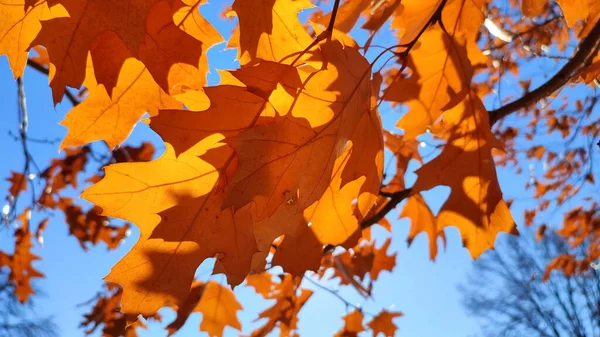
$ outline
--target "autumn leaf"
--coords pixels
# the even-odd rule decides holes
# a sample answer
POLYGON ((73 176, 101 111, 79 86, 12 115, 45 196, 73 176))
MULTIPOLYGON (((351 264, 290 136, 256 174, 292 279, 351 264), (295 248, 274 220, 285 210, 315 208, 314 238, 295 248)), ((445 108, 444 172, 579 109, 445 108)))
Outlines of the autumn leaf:
POLYGON ((96 140, 104 140, 111 149, 123 142, 129 135, 135 125, 147 111, 151 116, 157 114, 159 109, 180 107, 180 104, 171 98, 156 84, 143 63, 130 57, 122 67, 118 82, 112 92, 112 97, 107 92, 104 85, 96 83, 93 68, 88 66, 88 74, 86 78, 86 85, 89 89, 89 94, 83 102, 71 109, 61 124, 69 129, 67 134, 60 146, 61 149, 70 146, 80 146, 96 140))
POLYGON ((239 47, 238 58, 242 64, 254 63, 259 59, 289 64, 306 48, 312 43, 312 39, 298 18, 298 13, 305 9, 314 7, 308 0, 259 0, 253 1, 235 0, 232 7, 239 20, 239 28, 234 33, 228 44, 229 47, 239 47))
POLYGON ((404 130, 404 136, 407 140, 414 139, 437 121, 442 112, 456 105, 467 95, 473 73, 467 54, 466 46, 455 40, 447 34, 438 26, 433 26, 423 33, 422 39, 427 42, 420 45, 411 51, 408 66, 414 73, 407 79, 397 76, 398 80, 389 85, 384 94, 385 99, 394 102, 402 102, 407 104, 410 110, 398 122, 396 126, 404 130))
MULTIPOLYGON (((302 277, 306 271, 317 271, 320 266, 323 253, 323 245, 316 235, 312 227, 305 226, 301 226, 296 233, 285 235, 283 241, 277 248, 273 256, 272 265, 279 265, 285 268, 285 271, 296 277, 302 277)), ((333 225, 338 225, 334 223, 333 225)))
POLYGON ((179 2, 182 0, 173 0, 160 2, 151 8, 148 14, 145 40, 140 46, 137 54, 159 86, 174 97, 187 91, 194 91, 201 93, 202 89, 206 84, 206 77, 208 70, 207 58, 206 53, 213 45, 222 41, 221 36, 211 24, 199 14, 198 8, 200 1, 179 2), (176 3, 174 8, 170 7, 169 2, 176 3))
POLYGON ((383 25, 395 12, 399 6, 401 2, 400 0, 392 0, 390 1, 381 1, 376 4, 378 5, 372 7, 368 18, 361 28, 370 30, 372 35, 379 30, 383 25))
POLYGON ((389 237, 380 248, 376 248, 373 246, 372 248, 374 256, 373 265, 372 269, 370 271, 372 281, 373 280, 378 280, 379 274, 383 271, 392 271, 396 264, 396 259, 397 253, 389 255, 387 251, 391 243, 391 239, 389 237))
POLYGON ((393 19, 391 24, 393 29, 397 30, 397 33, 399 37, 399 44, 409 43, 414 40, 415 40, 421 30, 425 28, 427 24, 438 8, 442 0, 409 0, 401 1, 400 6, 396 9, 396 14, 393 19))
POLYGON ((34 40, 31 45, 43 45, 48 51, 51 65, 49 77, 55 104, 61 101, 66 86, 78 88, 82 85, 85 75, 86 63, 89 51, 98 36, 107 31, 113 32, 129 51, 136 54, 144 39, 146 32, 146 19, 152 6, 161 0, 144 1, 140 0, 126 3, 112 0, 108 2, 92 0, 81 1, 77 0, 66 0, 60 2, 69 14, 68 16, 42 22, 42 29, 34 40))
POLYGON ((363 313, 358 310, 354 310, 343 317, 344 323, 344 327, 333 336, 340 337, 356 337, 361 332, 365 330, 362 322, 364 317, 363 313))
POLYGON ((437 215, 438 229, 442 229, 448 226, 456 226, 461 233, 463 243, 474 259, 493 246, 498 232, 517 233, 516 225, 506 204, 503 200, 491 152, 493 148, 500 148, 500 144, 490 131, 487 112, 479 99, 470 94, 468 98, 452 109, 446 112, 438 127, 438 136, 444 138, 448 141, 441 154, 417 170, 418 178, 412 189, 416 192, 427 190, 440 184, 451 187, 450 195, 437 215))
POLYGON ((6 179, 10 184, 9 193, 12 197, 16 197, 22 192, 27 191, 28 179, 21 173, 16 172, 12 171, 10 177, 6 179))
POLYGON ((97 207, 93 207, 86 211, 80 206, 74 204, 72 198, 59 198, 56 207, 64 213, 66 223, 69 227, 69 233, 77 238, 83 250, 89 250, 88 244, 96 245, 100 242, 106 243, 108 249, 116 249, 129 234, 131 225, 127 224, 119 227, 110 225, 108 218, 99 214, 101 210, 97 207))
POLYGON ((193 284, 189 294, 185 301, 177 310, 177 316, 175 320, 167 326, 169 336, 181 328, 191 313, 198 312, 202 313, 202 320, 200 326, 200 330, 208 333, 209 336, 222 337, 224 328, 228 326, 241 331, 241 325, 237 317, 237 312, 243 308, 236 299, 234 293, 229 289, 214 281, 207 282, 196 282, 193 284))
POLYGON ((0 250, 0 267, 8 267, 10 271, 8 277, 8 281, 14 285, 14 292, 19 301, 22 303, 26 302, 31 295, 35 294, 31 284, 32 278, 41 278, 45 276, 31 265, 33 261, 40 260, 40 257, 31 253, 32 243, 32 237, 29 225, 31 215, 31 211, 28 207, 18 218, 22 226, 15 231, 15 246, 14 253, 10 255, 0 250))
MULTIPOLYGON (((287 72, 282 82, 298 85, 297 75, 305 82, 301 90, 290 95, 290 88, 285 88, 274 83, 269 84, 268 100, 279 115, 266 119, 263 125, 257 125, 242 132, 228 141, 239 156, 238 169, 228 187, 225 206, 233 205, 236 209, 252 201, 256 204, 258 220, 274 213, 285 200, 285 193, 300 194, 294 202, 305 208, 318 201, 329 184, 335 160, 351 140, 355 150, 349 159, 349 163, 342 172, 342 185, 365 176, 377 182, 381 176, 382 162, 382 145, 378 140, 359 138, 357 135, 381 128, 378 116, 370 109, 370 87, 369 78, 365 76, 368 72, 368 64, 355 50, 348 48, 343 50, 337 41, 320 46, 324 57, 330 60, 327 70, 312 72, 287 72)), ((254 91, 265 92, 264 83, 242 72, 238 76, 249 88, 255 87, 254 91)), ((360 192, 376 196, 379 184, 364 184, 360 192)), ((267 73, 269 64, 265 62, 266 69, 259 65, 255 72, 267 73)), ((367 212, 373 204, 360 207, 361 212, 367 212)))
POLYGON ((523 14, 528 17, 534 17, 540 15, 545 11, 547 6, 548 6, 548 1, 546 0, 520 0, 522 1, 521 6, 523 14))
POLYGON ((11 69, 15 78, 22 76, 25 67, 30 46, 42 27, 40 21, 47 20, 68 15, 59 5, 48 5, 47 1, 40 0, 30 3, 28 7, 25 0, 8 0, 0 3, 0 17, 2 17, 0 24, 0 55, 7 55, 11 69))
POLYGON ((271 297, 274 291, 276 291, 276 283, 273 282, 273 275, 268 272, 261 272, 263 273, 252 274, 247 276, 246 281, 248 286, 253 287, 257 293, 261 295, 263 298, 267 299, 271 297))
POLYGON ((122 305, 125 312, 153 313, 165 304, 181 304, 189 292, 181 287, 190 288, 195 270, 206 258, 218 256, 218 260, 225 266, 230 284, 240 284, 249 272, 251 256, 257 251, 251 228, 252 216, 248 208, 236 212, 220 209, 223 196, 222 188, 215 187, 230 179, 233 157, 230 149, 224 147, 213 149, 214 143, 207 142, 204 146, 200 145, 176 157, 172 148, 168 146, 166 153, 157 160, 145 163, 124 163, 107 167, 105 179, 86 190, 82 196, 103 208, 103 214, 122 218, 134 222, 141 229, 141 238, 131 251, 111 271, 106 280, 124 285, 122 305), (205 154, 216 167, 199 158, 199 154, 205 154), (221 240, 222 235, 234 238, 231 240, 221 240))
POLYGON ((265 337, 277 327, 280 331, 280 335, 287 336, 293 335, 297 329, 298 325, 298 313, 304 305, 313 294, 311 290, 303 288, 299 289, 299 282, 288 273, 279 277, 280 282, 273 284, 273 290, 268 299, 274 299, 275 303, 270 307, 260 313, 257 320, 266 318, 267 322, 262 326, 253 331, 250 335, 252 337, 265 337))
MULTIPOLYGON (((88 328, 84 331, 86 335, 92 335, 102 324, 102 337, 115 337, 119 336, 128 337, 138 337, 136 330, 138 328, 146 328, 146 324, 135 315, 125 314, 120 311, 120 302, 122 294, 122 288, 115 284, 107 283, 104 292, 97 295, 97 299, 93 307, 90 312, 84 315, 84 319, 78 326, 88 328)), ((161 321, 160 315, 156 314, 145 318, 157 321, 161 321)))
POLYGON ((409 246, 417 235, 422 232, 427 234, 429 241, 430 260, 434 261, 438 251, 437 244, 438 238, 442 238, 444 245, 446 241, 444 232, 438 227, 436 218, 420 194, 415 194, 409 197, 400 215, 401 218, 405 217, 410 219, 412 224, 408 236, 408 244, 409 246))
POLYGON ((590 8, 594 2, 593 0, 557 0, 557 2, 564 13, 565 19, 570 27, 574 26, 577 21, 587 19, 590 12, 590 8))
MULTIPOLYGON (((345 33, 349 33, 356 24, 362 12, 366 10, 370 5, 372 1, 366 0, 346 0, 339 6, 334 24, 334 28, 345 33)), ((331 12, 327 14, 320 16, 316 21, 325 26, 328 26, 331 19, 331 12)))
POLYGON ((396 333, 397 327, 393 322, 393 319, 403 316, 403 314, 399 312, 392 312, 385 310, 383 310, 375 316, 367 325, 371 328, 373 333, 373 337, 377 337, 379 334, 383 334, 386 337, 394 337, 396 333))

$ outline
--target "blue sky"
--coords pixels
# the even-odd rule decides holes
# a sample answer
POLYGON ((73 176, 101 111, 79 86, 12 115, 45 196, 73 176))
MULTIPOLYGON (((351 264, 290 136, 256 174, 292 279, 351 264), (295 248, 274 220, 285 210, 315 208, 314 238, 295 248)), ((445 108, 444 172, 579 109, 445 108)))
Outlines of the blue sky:
MULTIPOLYGON (((472 266, 472 261, 467 251, 462 247, 458 231, 453 228, 447 229, 448 245, 447 250, 441 250, 436 262, 429 261, 428 242, 424 234, 419 235, 408 249, 406 241, 410 221, 403 219, 397 221, 398 213, 393 211, 388 217, 393 225, 391 252, 397 252, 397 265, 393 273, 384 272, 375 284, 373 298, 365 300, 351 289, 342 289, 341 294, 350 301, 363 307, 366 313, 377 313, 381 308, 402 311, 405 316, 396 320, 399 336, 432 336, 463 337, 480 333, 478 322, 467 315, 461 306, 457 284, 466 280, 466 274, 472 266)), ((47 276, 36 284, 45 294, 37 297, 37 314, 53 316, 60 329, 60 336, 83 336, 83 330, 77 327, 83 315, 91 306, 77 306, 102 289, 102 278, 119 259, 130 249, 137 239, 138 233, 136 229, 119 249, 110 252, 101 244, 84 252, 74 237, 68 237, 68 228, 60 216, 54 216, 44 234, 44 247, 35 246, 34 252, 44 258, 34 265, 47 276)), ((71 105, 66 103, 53 107, 46 76, 28 68, 24 77, 30 121, 29 133, 31 137, 42 139, 63 138, 66 129, 58 125, 71 105)), ((10 170, 21 171, 24 159, 18 143, 8 136, 8 131, 18 132, 16 85, 5 57, 0 57, 0 115, 0 151, 4 160, 0 160, 0 174, 2 178, 9 175, 10 170)), ((343 325, 341 317, 346 311, 345 305, 328 293, 319 290, 308 302, 300 314, 300 334, 304 336, 330 336, 343 325)), ((239 315, 246 333, 262 323, 253 321, 269 304, 256 295, 252 289, 241 286, 234 291, 245 308, 239 315)), ((212 72, 209 76, 210 85, 219 82, 214 68, 227 69, 236 67, 234 50, 223 51, 224 44, 211 49, 209 56, 212 72)), ((515 177, 510 171, 500 171, 501 186, 507 195, 521 195, 526 177, 515 177)), ((50 159, 58 155, 58 144, 51 145, 32 143, 30 147, 36 161, 45 167, 50 159)), ((157 136, 144 124, 139 124, 127 143, 136 145, 143 140, 152 140, 160 153, 164 147, 157 136)), ((175 318, 172 310, 161 310, 164 318, 163 323, 149 323, 149 330, 140 332, 141 336, 166 336, 164 327, 175 318)), ((448 194, 448 189, 441 187, 423 194, 436 212, 448 194)), ((218 17, 225 5, 213 0, 214 4, 203 6, 202 11, 214 24, 222 20, 218 17)), ((201 314, 193 314, 177 336, 197 335, 201 314)), ((381 113, 385 126, 391 131, 400 114, 384 104, 381 113)), ((0 249, 12 251, 13 241, 12 230, 0 229, 0 249)), ((209 278, 225 283, 223 275, 210 276, 211 265, 207 262, 198 268, 198 275, 203 279, 209 278)), ((233 22, 215 24, 225 37, 229 36, 233 22)), ((374 44, 391 45, 394 37, 384 33, 374 44)), ((378 228, 375 235, 379 246, 389 234, 378 228)), ((32 223, 37 224, 45 215, 34 212, 32 223)), ((518 206, 513 213, 518 224, 522 219, 518 206)), ((7 191, 8 183, 0 179, 0 191, 7 191)), ((226 337, 239 335, 233 330, 226 329, 226 337)), ((365 39, 364 33, 357 32, 358 40, 365 39)), ((323 283, 337 290, 336 284, 323 283)), ((414 180, 414 176, 408 176, 408 184, 414 180)))

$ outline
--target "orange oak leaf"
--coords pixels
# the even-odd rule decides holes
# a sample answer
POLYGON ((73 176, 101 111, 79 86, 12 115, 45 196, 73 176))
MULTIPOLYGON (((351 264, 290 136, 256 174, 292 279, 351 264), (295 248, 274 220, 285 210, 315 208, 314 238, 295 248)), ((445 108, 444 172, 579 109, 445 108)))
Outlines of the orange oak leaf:
POLYGON ((382 334, 386 337, 394 337, 396 333, 397 327, 393 322, 393 319, 403 316, 403 314, 399 312, 391 312, 386 310, 382 310, 367 324, 369 328, 371 328, 373 333, 373 337, 378 337, 379 334, 382 334))
POLYGON ((164 155, 157 160, 144 163, 125 163, 108 166, 103 180, 84 191, 82 197, 102 207, 103 214, 121 218, 134 222, 140 228, 141 236, 134 248, 114 267, 106 278, 110 281, 121 284, 124 288, 122 304, 124 312, 151 314, 166 304, 180 305, 185 300, 196 269, 205 258, 216 257, 227 273, 229 284, 240 284, 250 270, 250 259, 257 250, 251 227, 252 217, 248 207, 235 213, 231 209, 221 210, 223 194, 221 184, 230 179, 235 163, 231 150, 226 147, 213 148, 214 143, 209 140, 177 156, 169 144, 164 155), (204 155, 213 165, 197 156, 204 155), (222 240, 223 236, 231 239, 222 240))
MULTIPOLYGON (((371 2, 370 0, 346 0, 339 6, 334 24, 334 28, 345 33, 349 33, 356 24, 362 12, 363 12, 370 6, 371 2)), ((328 26, 331 19, 331 12, 318 18, 317 22, 325 26, 328 26)))
POLYGON ((239 27, 234 33, 229 43, 229 47, 239 47, 238 58, 242 64, 254 63, 259 59, 289 64, 307 47, 312 43, 312 39, 298 18, 298 12, 314 6, 307 0, 258 0, 252 1, 236 0, 232 7, 239 19, 239 27))
MULTIPOLYGON (((174 83, 174 89, 183 90, 183 94, 176 91, 170 92, 174 98, 183 103, 191 110, 203 110, 207 109, 210 103, 206 95, 187 80, 188 71, 191 71, 198 85, 202 86, 206 85, 206 75, 209 71, 207 53, 210 48, 224 40, 218 32, 199 12, 199 8, 206 0, 176 0, 172 7, 173 17, 174 24, 181 30, 202 43, 201 46, 201 54, 197 69, 190 69, 188 65, 180 63, 181 72, 177 73, 173 71, 170 75, 170 82, 174 83)), ((175 44, 176 50, 181 50, 180 45, 175 44)))
POLYGON ((151 118, 150 124, 151 128, 172 145, 177 154, 186 151, 205 138, 216 132, 227 137, 233 136, 252 126, 256 123, 259 116, 273 116, 275 113, 271 105, 265 103, 265 100, 248 91, 246 88, 228 85, 205 88, 205 92, 210 99, 210 108, 204 111, 176 110, 162 110, 158 116, 151 118), (235 118, 231 118, 231 111, 236 111, 235 118))
POLYGON ((31 42, 35 39, 42 26, 39 21, 67 15, 59 6, 49 6, 47 2, 42 0, 31 2, 28 7, 25 0, 9 0, 0 2, 0 16, 2 19, 0 22, 0 55, 7 55, 9 63, 15 78, 22 76, 26 63, 31 42))
POLYGON ((342 187, 342 179, 341 175, 346 166, 354 148, 350 145, 341 156, 336 159, 330 184, 321 198, 310 206, 304 211, 305 219, 310 222, 312 231, 320 242, 335 245, 341 244, 355 232, 359 229, 359 225, 358 220, 354 214, 354 207, 352 203, 364 182, 364 177, 350 182, 342 187))
POLYGON ((199 14, 199 8, 200 1, 189 1, 185 3, 180 0, 171 0, 157 3, 148 13, 145 39, 139 48, 138 57, 148 69, 150 73, 163 90, 172 95, 182 94, 189 90, 201 93, 201 89, 206 83, 206 75, 208 71, 208 60, 205 54, 213 45, 222 41, 222 37, 210 23, 199 14), (175 7, 171 6, 168 2, 175 2, 175 7))
POLYGON ((267 322, 261 327, 253 331, 250 336, 253 337, 265 337, 276 328, 279 328, 281 336, 293 336, 298 324, 298 313, 306 302, 313 294, 311 290, 303 288, 299 289, 299 279, 294 279, 290 274, 280 275, 280 282, 275 284, 274 290, 269 298, 276 301, 272 306, 260 313, 258 319, 266 318, 267 322))
POLYGON ((43 45, 48 51, 51 66, 49 77, 55 104, 61 101, 66 86, 78 88, 82 85, 84 79, 87 59, 91 46, 102 33, 109 31, 115 34, 128 50, 135 54, 144 40, 146 32, 146 19, 150 10, 159 0, 139 0, 127 2, 116 0, 105 1, 91 0, 63 0, 59 3, 67 10, 68 16, 42 22, 42 29, 32 43, 32 45, 43 45))
POLYGON ((371 279, 373 280, 377 280, 379 275, 382 271, 392 271, 396 264, 396 259, 397 253, 390 254, 389 256, 387 251, 391 243, 391 238, 388 238, 380 248, 375 248, 374 244, 371 246, 367 246, 367 249, 372 251, 374 256, 373 265, 370 271, 371 279))
POLYGON ((469 57, 474 65, 479 62, 479 58, 481 58, 480 52, 476 45, 477 40, 480 33, 480 29, 483 24, 486 17, 486 7, 490 0, 448 0, 442 12, 442 21, 446 30, 452 38, 461 41, 461 34, 466 38, 467 48, 469 53, 469 57))
POLYGON ((115 32, 100 33, 90 48, 90 52, 98 84, 103 84, 109 95, 113 97, 113 89, 117 83, 123 65, 128 58, 135 56, 145 65, 155 81, 163 90, 177 99, 186 99, 193 93, 204 97, 204 108, 208 107, 208 101, 201 89, 206 83, 206 75, 208 71, 207 56, 206 52, 216 43, 221 42, 222 38, 214 28, 198 12, 200 1, 190 3, 189 5, 178 0, 164 1, 158 2, 149 10, 143 43, 135 50, 130 50, 115 32))
MULTIPOLYGON (((183 151, 212 133, 218 132, 232 146, 239 160, 238 168, 232 180, 228 182, 224 207, 233 205, 236 210, 254 201, 258 220, 266 222, 254 225, 262 234, 256 235, 260 252, 267 254, 272 241, 282 235, 300 235, 296 228, 311 222, 319 228, 318 221, 328 221, 326 216, 317 217, 318 202, 331 196, 323 196, 330 184, 335 161, 351 140, 352 151, 343 170, 337 173, 342 182, 332 188, 346 188, 347 200, 359 199, 360 212, 367 212, 374 202, 380 185, 382 162, 381 124, 376 110, 371 106, 368 64, 354 49, 344 48, 336 41, 321 46, 323 51, 332 61, 326 70, 313 72, 264 61, 255 66, 243 68, 232 73, 243 86, 225 85, 205 89, 211 101, 211 107, 207 111, 197 112, 175 110, 163 111, 151 121, 151 127, 179 151, 183 151), (303 219, 302 212, 311 205, 316 211, 305 214, 303 219), (280 207, 296 210, 283 210, 279 216, 273 216, 280 207), (275 219, 286 222, 291 225, 285 229, 275 219), (236 118, 229 117, 232 110, 236 112, 236 118), (369 184, 357 182, 367 179, 369 184), (318 157, 307 160, 311 154, 318 157)), ((355 232, 340 229, 343 233, 331 239, 339 244, 355 232)), ((349 211, 345 213, 356 226, 357 221, 349 204, 349 211)))
POLYGON ((368 75, 369 65, 356 50, 349 48, 343 49, 337 41, 321 44, 321 51, 329 61, 326 71, 308 72, 301 70, 285 73, 285 77, 274 83, 272 79, 261 79, 255 74, 268 74, 271 67, 267 62, 245 71, 233 73, 251 90, 258 93, 271 103, 278 116, 263 119, 262 125, 256 125, 227 140, 239 157, 239 167, 228 187, 225 206, 233 205, 236 209, 252 201, 256 204, 258 220, 273 214, 286 200, 286 192, 298 196, 292 201, 299 204, 301 208, 306 208, 320 199, 330 183, 335 161, 351 140, 353 150, 345 168, 341 173, 341 187, 364 176, 371 181, 363 184, 359 193, 373 196, 370 204, 359 207, 361 212, 366 213, 374 203, 381 177, 382 159, 381 125, 376 111, 372 110, 370 103, 371 86, 368 75), (372 133, 380 135, 375 139, 366 139, 359 136, 372 133), (303 82, 302 88, 286 87, 303 82))
POLYGON ((200 330, 206 332, 212 337, 222 337, 224 328, 228 326, 241 331, 241 324, 237 317, 237 311, 242 310, 242 307, 231 290, 214 281, 204 282, 194 282, 191 288, 189 295, 184 302, 177 310, 177 316, 175 320, 167 326, 169 336, 181 328, 191 313, 196 312, 202 313, 202 320, 200 326, 200 330))
POLYGON ((595 2, 594 0, 558 0, 556 1, 562 10, 564 14, 565 19, 569 27, 573 27, 577 21, 587 19, 591 8, 595 2))
POLYGON ((385 99, 394 102, 402 102, 408 104, 409 112, 399 120, 396 126, 405 130, 404 136, 407 140, 414 139, 425 131, 441 116, 442 112, 458 104, 468 93, 473 71, 467 55, 466 45, 454 39, 443 31, 439 26, 433 26, 424 32, 421 38, 423 42, 411 51, 408 62, 408 66, 414 73, 407 79, 400 78, 388 86, 384 95, 385 99))
MULTIPOLYGON (((89 335, 93 334, 99 327, 103 325, 102 332, 102 337, 138 337, 136 330, 138 328, 146 328, 145 324, 142 320, 138 319, 137 315, 125 314, 120 311, 120 302, 122 294, 122 290, 118 285, 109 283, 105 285, 106 287, 105 292, 99 295, 96 302, 90 312, 84 315, 84 320, 80 323, 80 327, 86 327, 85 334, 89 335)), ((150 318, 157 321, 161 321, 160 315, 156 314, 146 318, 150 318)))
POLYGON ((437 241, 439 236, 446 243, 444 232, 438 227, 436 218, 420 194, 415 194, 409 197, 399 217, 405 217, 410 219, 412 224, 408 236, 408 244, 409 246, 417 235, 422 232, 427 234, 429 242, 430 259, 433 261, 437 255, 437 241))
POLYGON ((409 43, 416 39, 419 33, 427 24, 436 11, 443 0, 402 0, 391 23, 393 29, 396 29, 399 37, 399 44, 409 43))
POLYGON ((79 176, 84 170, 88 161, 88 157, 90 154, 90 148, 87 146, 73 149, 65 149, 65 156, 62 158, 56 158, 52 160, 50 165, 40 174, 40 178, 44 179, 46 184, 38 200, 39 204, 49 208, 55 208, 58 206, 60 199, 59 193, 69 186, 77 189, 79 185, 78 180, 79 176))
MULTIPOLYGON (((305 226, 300 226, 298 233, 290 234, 285 236, 282 242, 277 248, 273 256, 272 265, 279 265, 285 268, 284 270, 294 276, 302 277, 306 271, 310 270, 315 271, 319 269, 323 252, 323 245, 317 237, 311 227, 305 226)), ((338 224, 332 223, 331 225, 335 226, 338 224)))
POLYGON ((362 312, 358 310, 354 310, 343 317, 344 323, 344 327, 333 336, 340 337, 357 337, 359 333, 365 330, 364 326, 362 322, 364 318, 364 316, 362 312))
POLYGON ((11 183, 10 184, 9 192, 10 196, 14 197, 18 196, 21 192, 27 191, 28 179, 21 173, 11 171, 11 176, 5 180, 11 183))
POLYGON ((502 196, 492 156, 492 148, 502 148, 499 142, 490 131, 489 118, 483 103, 472 93, 468 98, 452 109, 444 113, 444 117, 437 127, 435 133, 448 141, 441 154, 416 171, 418 178, 413 187, 414 193, 430 189, 440 184, 451 187, 451 193, 436 217, 439 231, 448 226, 457 226, 462 236, 464 245, 469 251, 472 257, 476 258, 487 249, 493 247, 496 236, 499 232, 517 233, 516 225, 502 196))
POLYGON ((528 17, 534 17, 543 14, 546 9, 548 5, 548 1, 546 0, 521 0, 521 7, 523 14, 524 15, 528 17))
POLYGON ((361 27, 361 28, 370 30, 373 33, 379 30, 383 25, 394 13, 397 9, 401 2, 400 0, 387 0, 383 1, 379 1, 376 6, 372 6, 369 16, 367 20, 361 27))
POLYGON ((273 293, 276 289, 278 284, 273 281, 273 275, 267 271, 260 273, 256 274, 248 275, 246 279, 247 285, 253 287, 257 293, 261 295, 263 298, 268 299, 272 297, 273 293))
POLYGON ((103 242, 107 245, 108 249, 116 249, 129 234, 130 228, 129 224, 119 227, 110 225, 108 217, 100 215, 100 208, 94 207, 85 212, 82 207, 74 204, 72 199, 68 198, 60 198, 56 207, 64 213, 66 222, 69 227, 69 233, 77 238, 82 249, 87 250, 89 242, 93 245, 103 242))
POLYGON ((45 276, 31 265, 33 261, 40 260, 40 257, 31 253, 32 243, 32 237, 29 225, 31 215, 31 211, 28 207, 18 218, 21 223, 21 227, 15 231, 15 248, 12 256, 0 250, 0 267, 8 267, 10 270, 8 281, 14 285, 14 292, 18 300, 22 303, 26 302, 29 297, 35 293, 31 285, 31 278, 43 278, 45 276))
MULTIPOLYGON (((78 146, 86 144, 96 140, 104 140, 110 148, 114 148, 127 138, 135 125, 146 112, 152 116, 157 114, 159 109, 180 107, 181 104, 169 97, 156 83, 142 62, 130 57, 123 65, 117 82, 111 97, 107 92, 104 85, 96 83, 93 68, 89 66, 85 86, 90 89, 88 96, 78 105, 71 109, 61 124, 69 129, 60 147, 78 146)), ((117 39, 116 35, 111 34, 112 38, 117 39)), ((107 35, 105 39, 111 39, 107 35)))

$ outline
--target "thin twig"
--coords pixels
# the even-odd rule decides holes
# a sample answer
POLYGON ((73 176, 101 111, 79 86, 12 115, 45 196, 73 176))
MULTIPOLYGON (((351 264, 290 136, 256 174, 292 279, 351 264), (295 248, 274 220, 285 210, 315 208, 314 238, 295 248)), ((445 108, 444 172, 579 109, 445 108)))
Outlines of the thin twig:
POLYGON ((350 307, 359 311, 365 314, 373 317, 377 316, 375 314, 364 311, 361 307, 357 305, 352 303, 339 294, 339 292, 325 286, 305 275, 304 274, 303 279, 307 280, 308 282, 325 291, 331 294, 345 304, 347 308, 350 307))

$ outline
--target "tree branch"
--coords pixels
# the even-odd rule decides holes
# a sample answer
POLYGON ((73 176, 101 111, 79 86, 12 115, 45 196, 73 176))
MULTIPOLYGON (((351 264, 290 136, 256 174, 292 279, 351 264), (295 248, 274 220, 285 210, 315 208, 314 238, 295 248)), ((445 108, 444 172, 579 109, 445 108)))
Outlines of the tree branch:
POLYGON ((489 111, 490 124, 492 125, 501 119, 516 111, 529 106, 546 97, 562 87, 578 73, 581 69, 587 65, 600 46, 600 19, 590 32, 580 43, 576 52, 573 56, 552 78, 536 89, 526 94, 517 100, 512 102, 497 109, 489 111))
POLYGON ((361 229, 366 229, 377 223, 382 219, 393 209, 401 202, 412 194, 412 189, 409 188, 404 190, 393 193, 386 195, 390 197, 390 198, 384 206, 372 216, 364 220, 361 224, 361 229))

